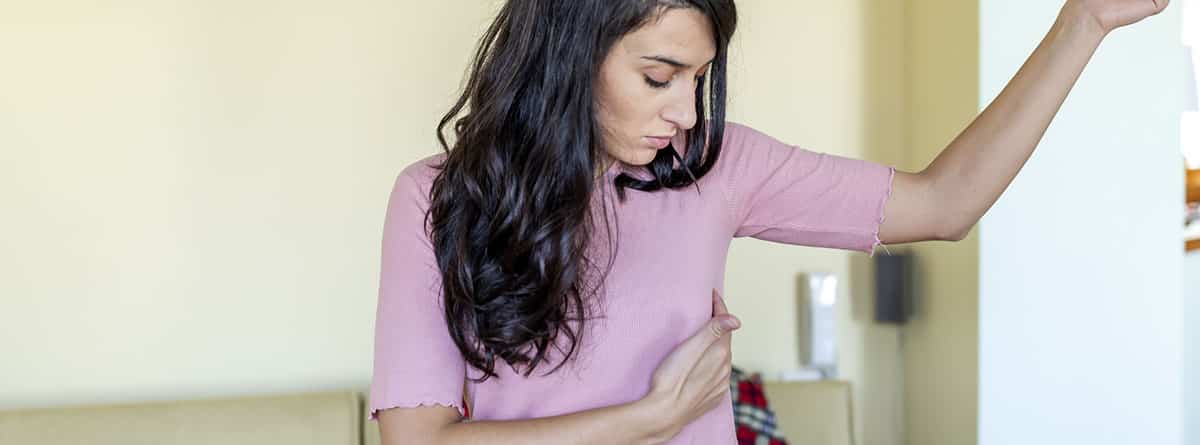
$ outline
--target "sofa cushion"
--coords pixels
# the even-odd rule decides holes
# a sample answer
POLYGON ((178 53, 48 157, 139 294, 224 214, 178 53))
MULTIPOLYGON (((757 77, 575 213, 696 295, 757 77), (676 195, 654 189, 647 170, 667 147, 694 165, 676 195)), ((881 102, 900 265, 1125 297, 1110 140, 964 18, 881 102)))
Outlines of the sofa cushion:
POLYGON ((0 444, 77 445, 219 445, 242 444, 267 445, 358 445, 361 440, 362 401, 358 393, 351 391, 190 401, 156 402, 116 405, 42 409, 0 412, 0 444))
POLYGON ((776 415, 777 427, 793 444, 854 445, 852 430, 851 401, 851 385, 846 381, 822 380, 820 381, 798 381, 786 382, 764 381, 764 390, 776 415))

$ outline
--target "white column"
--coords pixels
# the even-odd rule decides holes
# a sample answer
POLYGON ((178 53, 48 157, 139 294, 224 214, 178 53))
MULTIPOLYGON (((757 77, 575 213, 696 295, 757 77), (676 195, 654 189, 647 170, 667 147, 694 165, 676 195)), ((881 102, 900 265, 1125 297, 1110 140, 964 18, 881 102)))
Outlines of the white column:
MULTIPOLYGON (((1179 7, 1175 4, 1161 15, 1114 33, 1102 45, 1025 170, 980 225, 980 445, 1031 444, 1180 444, 1183 440, 1183 400, 1182 197, 1179 115, 1183 94, 1179 7)), ((1038 0, 980 0, 981 108, 996 96, 1050 27, 1062 2, 1038 0)))

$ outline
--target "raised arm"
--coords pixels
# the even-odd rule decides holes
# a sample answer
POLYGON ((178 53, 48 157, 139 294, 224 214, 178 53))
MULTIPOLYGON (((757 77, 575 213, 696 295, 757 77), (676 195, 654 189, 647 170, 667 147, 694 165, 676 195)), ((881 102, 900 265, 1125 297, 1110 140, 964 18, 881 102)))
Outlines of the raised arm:
POLYGON ((1170 0, 1068 0, 1045 38, 995 100, 920 173, 896 172, 879 237, 886 244, 931 240, 961 240, 997 200, 1032 154, 1058 110, 1104 37, 1114 29, 1140 21, 1164 10, 1170 0))

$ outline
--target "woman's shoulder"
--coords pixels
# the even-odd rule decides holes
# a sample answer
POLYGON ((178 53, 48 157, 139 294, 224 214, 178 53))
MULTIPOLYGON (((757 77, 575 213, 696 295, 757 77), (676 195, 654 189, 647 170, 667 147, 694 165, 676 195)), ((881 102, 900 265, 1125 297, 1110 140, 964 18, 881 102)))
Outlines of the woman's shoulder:
POLYGON ((716 176, 743 174, 746 164, 756 164, 755 160, 765 155, 769 155, 772 149, 787 145, 779 140, 749 125, 732 121, 726 121, 721 139, 720 155, 712 173, 716 176))
POLYGON ((738 122, 730 121, 726 121, 722 143, 722 150, 739 151, 749 148, 765 144, 776 145, 784 145, 784 143, 772 136, 749 125, 738 122))
POLYGON ((439 172, 439 168, 446 158, 446 153, 437 153, 439 154, 430 155, 412 162, 401 169, 398 179, 406 179, 411 180, 425 189, 428 189, 439 172))
POLYGON ((394 179, 392 193, 392 205, 405 204, 409 207, 422 211, 428 208, 430 201, 430 193, 433 183, 446 156, 443 152, 422 158, 412 162, 403 167, 394 179))

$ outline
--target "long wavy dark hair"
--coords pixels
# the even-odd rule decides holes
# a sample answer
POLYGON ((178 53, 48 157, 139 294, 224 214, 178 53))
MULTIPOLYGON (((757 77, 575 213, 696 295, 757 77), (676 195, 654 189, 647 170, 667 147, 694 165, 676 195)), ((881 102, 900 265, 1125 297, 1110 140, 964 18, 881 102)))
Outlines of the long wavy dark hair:
POLYGON ((477 383, 494 376, 497 358, 528 377, 553 348, 564 354, 563 360, 546 374, 556 371, 574 354, 591 311, 585 303, 593 297, 612 263, 603 268, 587 253, 593 230, 591 200, 605 151, 596 111, 595 80, 608 51, 619 39, 670 9, 693 8, 711 19, 717 56, 695 89, 697 124, 688 134, 687 147, 708 147, 679 154, 673 146, 662 150, 645 168, 653 179, 638 179, 621 173, 613 182, 622 201, 627 188, 643 192, 687 187, 707 173, 718 159, 724 129, 727 47, 737 23, 734 0, 508 0, 480 40, 463 93, 437 126, 438 139, 447 154, 432 185, 428 222, 442 280, 445 316, 449 331, 468 364, 483 372, 477 383), (455 143, 447 143, 446 127, 452 123, 455 143), (567 346, 561 345, 559 335, 565 335, 567 346))

